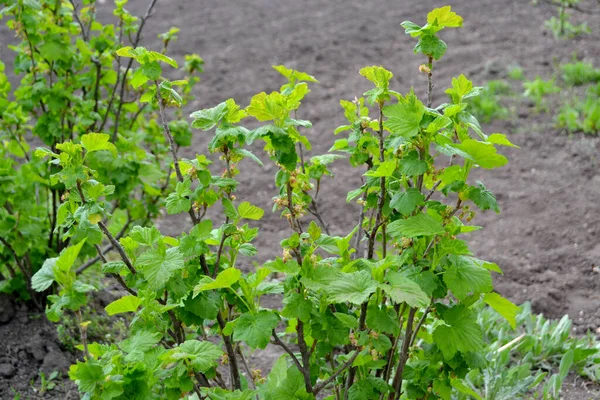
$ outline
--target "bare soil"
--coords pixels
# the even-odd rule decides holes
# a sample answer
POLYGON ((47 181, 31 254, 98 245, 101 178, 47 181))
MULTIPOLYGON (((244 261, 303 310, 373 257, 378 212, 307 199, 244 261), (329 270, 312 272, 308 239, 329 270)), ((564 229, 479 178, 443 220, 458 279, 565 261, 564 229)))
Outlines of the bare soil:
MULTIPOLYGON (((314 128, 306 133, 314 145, 309 155, 323 154, 334 142, 333 130, 344 122, 338 99, 352 99, 369 89, 369 83, 357 73, 364 65, 382 65, 394 73, 392 88, 404 93, 412 87, 424 96, 426 81, 417 71, 422 58, 412 54, 413 40, 404 34, 399 22, 409 20, 423 24, 428 10, 445 4, 438 1, 278 0, 221 1, 217 0, 160 0, 146 32, 145 45, 158 47, 156 35, 172 26, 180 26, 179 40, 171 46, 171 54, 181 62, 185 53, 198 53, 206 60, 206 71, 196 93, 197 99, 188 111, 214 106, 230 97, 245 105, 254 93, 277 90, 283 81, 270 65, 281 64, 310 73, 319 79, 300 110, 299 117, 313 121, 314 128)), ((502 211, 499 215, 490 212, 478 216, 476 222, 485 228, 470 242, 478 257, 499 263, 505 274, 495 278, 497 290, 515 302, 532 301, 535 310, 555 319, 567 313, 574 321, 577 332, 600 331, 600 174, 598 169, 600 141, 597 137, 567 136, 551 126, 555 109, 540 114, 527 102, 517 102, 512 117, 483 127, 488 133, 505 132, 521 149, 505 151, 511 162, 501 170, 483 171, 476 177, 496 194, 502 211)), ((573 53, 600 66, 600 19, 598 15, 575 15, 573 20, 585 19, 594 31, 591 35, 569 41, 556 41, 542 24, 556 12, 545 4, 534 6, 528 1, 490 0, 456 0, 451 3, 454 10, 464 17, 464 28, 445 32, 442 36, 449 46, 446 56, 434 69, 434 104, 445 101, 444 91, 454 76, 464 73, 479 86, 492 79, 503 79, 511 66, 520 64, 529 80, 538 75, 549 78, 556 70, 556 64, 570 61, 573 53)), ((266 163, 264 169, 249 161, 243 164, 238 199, 251 201, 267 210, 256 245, 260 251, 256 261, 262 261, 280 253, 279 241, 287 232, 286 221, 271 213, 272 197, 277 195, 273 179, 274 167, 266 163)), ((326 181, 319 201, 333 235, 345 233, 355 225, 358 215, 357 205, 345 203, 346 192, 360 185, 360 173, 349 168, 343 159, 334 165, 335 180, 326 181)), ((597 389, 583 389, 580 380, 571 379, 565 391, 565 399, 600 398, 597 389)), ((189 223, 182 218, 166 218, 159 224, 165 233, 176 234, 189 223)), ((185 157, 204 152, 210 135, 197 132, 191 149, 182 152, 185 157)), ((251 359, 254 365, 265 370, 277 353, 265 352, 251 359)), ((144 0, 130 0, 129 10, 141 15, 147 6, 144 0)), ((2 344, 17 343, 2 335, 2 344)), ((0 376, 0 398, 5 398, 0 376)), ((102 9, 102 19, 110 18, 102 9)), ((247 260, 247 269, 252 268, 251 260, 247 260)))

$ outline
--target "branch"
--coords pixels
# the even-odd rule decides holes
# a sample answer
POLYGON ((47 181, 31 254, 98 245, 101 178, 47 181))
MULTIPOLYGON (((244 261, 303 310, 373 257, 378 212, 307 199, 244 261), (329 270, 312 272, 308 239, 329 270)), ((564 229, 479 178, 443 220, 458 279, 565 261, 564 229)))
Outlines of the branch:
POLYGON ((351 365, 360 353, 357 349, 352 357, 348 360, 340 367, 326 380, 316 385, 313 389, 313 394, 316 395, 323 389, 328 385, 335 380, 335 378, 351 365))
POLYGON ((409 311, 408 320, 400 356, 400 358, 394 379, 392 385, 396 393, 390 393, 387 400, 398 400, 401 394, 402 377, 405 366, 408 359, 408 355, 415 313, 416 313, 416 308, 411 308, 409 311))
POLYGON ((275 341, 275 344, 278 345, 283 348, 285 352, 289 355, 296 366, 301 373, 304 369, 295 355, 291 350, 277 335, 275 331, 276 330, 272 330, 272 335, 275 341))

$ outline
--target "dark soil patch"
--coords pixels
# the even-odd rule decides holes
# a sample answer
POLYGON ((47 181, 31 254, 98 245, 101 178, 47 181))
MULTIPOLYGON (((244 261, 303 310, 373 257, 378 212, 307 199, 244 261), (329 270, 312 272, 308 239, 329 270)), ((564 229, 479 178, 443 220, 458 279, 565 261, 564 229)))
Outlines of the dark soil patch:
MULTIPOLYGON (((322 83, 314 86, 298 116, 311 120, 315 127, 307 134, 314 145, 311 155, 324 153, 334 141, 333 130, 344 122, 338 100, 358 97, 370 86, 357 72, 364 65, 382 65, 395 73, 392 87, 405 93, 412 85, 421 96, 425 91, 425 78, 417 72, 422 59, 412 54, 414 40, 404 35, 399 23, 406 19, 422 24, 428 11, 445 3, 429 0, 419 2, 338 0, 251 0, 240 2, 209 0, 159 0, 155 17, 149 22, 145 44, 159 48, 155 35, 177 25, 182 30, 170 53, 181 62, 185 53, 197 52, 206 60, 206 72, 196 94, 198 99, 189 110, 211 107, 231 97, 246 105, 253 94, 277 89, 283 82, 270 65, 281 64, 314 74, 322 83)), ((508 151, 510 165, 497 171, 483 171, 478 177, 497 195, 502 211, 500 215, 489 213, 478 216, 476 222, 485 228, 471 243, 478 256, 498 263, 506 274, 496 278, 497 289, 516 303, 532 300, 535 311, 556 318, 566 313, 573 319, 578 332, 600 328, 600 243, 600 176, 598 169, 600 142, 597 138, 564 136, 550 126, 552 113, 541 115, 525 105, 512 120, 494 122, 486 131, 507 133, 522 149, 508 151)), ((504 77, 511 64, 521 65, 530 80, 536 75, 551 76, 556 62, 568 62, 573 52, 596 62, 600 53, 600 18, 596 15, 582 16, 595 31, 592 35, 569 41, 555 41, 542 23, 555 13, 551 7, 514 0, 454 0, 451 6, 466 19, 463 29, 444 32, 443 37, 450 46, 446 55, 435 71, 434 103, 443 102, 452 77, 464 72, 477 85, 504 77)), ((29 320, 21 309, 9 325, 0 326, 0 365, 4 354, 26 372, 13 376, 8 384, 0 377, 0 398, 9 385, 25 388, 42 363, 29 353, 20 356, 20 346, 38 333, 51 336, 53 329, 41 319, 29 320)), ((347 167, 347 162, 342 160, 334 165, 335 181, 325 182, 321 197, 321 207, 334 235, 348 232, 358 219, 357 205, 345 203, 346 192, 360 185, 359 173, 347 167)), ((259 167, 249 161, 242 166, 241 186, 236 196, 270 210, 272 197, 276 195, 272 166, 259 167)), ((261 235, 255 243, 259 250, 259 262, 279 254, 279 241, 287 231, 286 222, 268 211, 261 223, 261 235)), ((164 219, 160 224, 165 233, 178 234, 189 222, 182 217, 164 219)), ((600 398, 571 380, 565 395, 569 399, 600 398)), ((252 366, 266 371, 277 353, 270 352, 251 358, 252 366)), ((205 152, 208 136, 197 131, 192 148, 184 156, 205 152)), ((141 0, 131 0, 128 8, 141 15, 147 5, 141 0)), ((247 268, 252 268, 251 260, 246 260, 247 268)))

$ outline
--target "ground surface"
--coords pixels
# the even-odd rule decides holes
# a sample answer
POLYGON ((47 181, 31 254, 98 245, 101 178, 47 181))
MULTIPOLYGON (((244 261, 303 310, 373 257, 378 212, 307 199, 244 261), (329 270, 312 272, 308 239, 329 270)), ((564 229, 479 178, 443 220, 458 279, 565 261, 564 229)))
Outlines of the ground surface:
MULTIPOLYGON (((404 93, 413 85, 418 94, 424 94, 425 80, 416 70, 423 60, 412 53, 414 40, 404 35, 399 23, 407 19, 422 24, 428 11, 446 3, 432 0, 407 2, 388 0, 367 2, 356 0, 251 0, 234 2, 214 0, 159 0, 156 15, 148 24, 146 45, 156 44, 155 35, 173 26, 180 27, 179 41, 172 46, 171 55, 182 62, 184 53, 197 52, 206 60, 206 71, 196 93, 197 99, 190 110, 211 107, 230 97, 245 106, 254 93, 276 90, 283 82, 270 65, 281 64, 310 73, 320 80, 299 112, 299 117, 311 120, 314 126, 308 135, 314 146, 312 155, 324 153, 334 141, 333 130, 344 122, 338 99, 351 99, 369 89, 369 83, 357 73, 365 65, 382 65, 394 72, 393 88, 404 93)), ((600 177, 599 169, 600 141, 595 138, 562 135, 548 124, 553 114, 540 115, 525 103, 511 118, 485 127, 488 133, 505 132, 521 149, 507 152, 510 162, 506 168, 477 175, 496 194, 503 213, 478 216, 476 222, 485 228, 471 244, 478 256, 498 263, 506 274, 496 278, 497 289, 516 303, 532 300, 535 310, 555 318, 567 313, 574 321, 579 332, 600 328, 600 275, 594 267, 600 265, 600 177)), ((463 29, 444 32, 443 37, 450 48, 434 74, 434 104, 445 101, 444 91, 450 84, 451 77, 464 73, 479 86, 488 80, 503 78, 510 65, 521 65, 530 80, 539 74, 548 78, 555 69, 555 63, 569 61, 573 52, 600 65, 600 17, 585 16, 595 34, 571 41, 555 41, 542 25, 554 12, 549 6, 533 6, 527 1, 493 0, 454 0, 451 6, 466 20, 463 29)), ((334 165, 335 181, 326 182, 321 198, 321 207, 333 234, 343 234, 356 223, 357 205, 344 203, 346 193, 359 185, 359 175, 342 160, 334 165)), ((271 209, 271 198, 276 195, 273 179, 273 166, 261 168, 250 162, 243 165, 238 199, 249 200, 267 210, 271 209)), ((257 242, 260 261, 279 253, 278 243, 287 228, 285 221, 268 212, 261 224, 262 234, 257 242)), ((587 392, 571 381, 566 396, 571 399, 600 398, 595 392, 587 392)), ((165 219, 160 224, 165 233, 177 234, 188 220, 165 219)), ((205 151, 208 135, 197 132, 188 156, 205 151)), ((267 353, 253 359, 258 368, 268 366, 275 354, 267 353)), ((146 8, 145 0, 130 0, 129 9, 140 15, 146 8)), ((9 53, 3 48, 3 59, 9 53)))

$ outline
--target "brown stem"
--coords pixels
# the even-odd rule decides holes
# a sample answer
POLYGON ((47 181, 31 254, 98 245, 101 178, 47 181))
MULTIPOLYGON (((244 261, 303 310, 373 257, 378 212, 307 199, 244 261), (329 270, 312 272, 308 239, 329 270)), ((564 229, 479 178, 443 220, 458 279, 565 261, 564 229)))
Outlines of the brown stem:
POLYGON ((296 366, 301 373, 302 373, 304 369, 297 358, 293 352, 277 335, 275 331, 273 329, 272 334, 276 345, 278 345, 283 348, 285 352, 289 355, 296 366))
POLYGON ((432 102, 432 91, 433 87, 432 78, 432 69, 433 57, 429 55, 428 60, 428 72, 427 76, 428 76, 427 97, 427 107, 431 108, 432 102))
MULTIPOLYGON (((238 365, 237 364, 237 360, 230 336, 222 334, 223 339, 229 359, 230 375, 233 385, 234 389, 241 389, 241 383, 238 365)), ((220 309, 217 315, 217 320, 220 328, 222 332, 226 324, 221 313, 220 309)))
POLYGON ((76 310, 75 313, 78 323, 80 333, 80 337, 83 345, 84 351, 84 355, 86 360, 90 358, 89 351, 88 352, 87 333, 87 327, 83 326, 83 322, 81 312, 80 310, 76 310))
POLYGON ((313 389, 312 386, 310 370, 310 358, 305 339, 304 334, 304 323, 298 318, 297 326, 298 344, 302 359, 302 363, 304 367, 302 371, 304 378, 306 391, 310 393, 313 389))
POLYGON ((408 359, 408 355, 412 333, 414 318, 416 312, 416 308, 411 308, 409 312, 405 334, 403 341, 400 357, 395 375, 392 386, 394 389, 395 393, 390 393, 387 400, 398 400, 401 394, 402 378, 403 373, 406 363, 408 359))
MULTIPOLYGON (((386 181, 385 177, 380 177, 380 192, 377 207, 377 211, 375 224, 369 236, 368 253, 367 258, 372 259, 374 254, 376 237, 378 229, 382 225, 383 211, 386 195, 386 189, 385 187, 386 181)), ((379 157, 379 162, 384 162, 385 156, 384 136, 383 125, 383 105, 379 102, 379 129, 378 133, 379 139, 379 148, 380 152, 379 157)))

